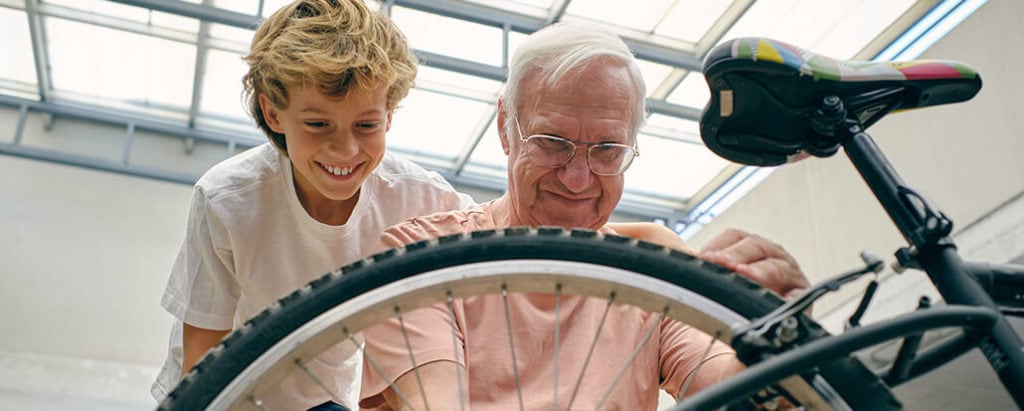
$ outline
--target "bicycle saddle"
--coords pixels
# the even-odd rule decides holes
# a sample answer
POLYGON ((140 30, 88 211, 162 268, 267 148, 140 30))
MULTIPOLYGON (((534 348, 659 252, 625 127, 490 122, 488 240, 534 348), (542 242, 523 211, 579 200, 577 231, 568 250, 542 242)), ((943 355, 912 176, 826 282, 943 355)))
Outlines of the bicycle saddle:
POLYGON ((703 65, 703 71, 711 92, 711 99, 703 110, 700 122, 701 136, 710 150, 729 160, 748 165, 775 166, 811 155, 826 157, 836 153, 840 144, 837 138, 816 132, 812 125, 812 116, 828 95, 840 97, 848 119, 858 122, 865 129, 885 115, 893 111, 965 101, 977 94, 981 86, 981 78, 975 70, 960 62, 932 60, 893 62, 845 61, 821 56, 786 43, 764 38, 740 38, 718 45, 710 51, 703 65))

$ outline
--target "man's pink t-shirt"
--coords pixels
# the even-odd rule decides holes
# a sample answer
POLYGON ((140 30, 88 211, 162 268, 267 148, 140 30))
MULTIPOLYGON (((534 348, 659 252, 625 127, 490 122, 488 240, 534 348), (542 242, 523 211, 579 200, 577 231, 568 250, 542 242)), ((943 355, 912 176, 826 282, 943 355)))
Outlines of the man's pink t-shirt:
MULTIPOLYGON (((517 408, 521 397, 527 410, 552 409, 557 396, 558 408, 565 409, 572 399, 572 409, 594 409, 628 361, 636 347, 641 348, 619 381, 615 383, 600 409, 653 410, 657 408, 660 387, 675 396, 689 375, 699 366, 703 378, 723 379, 735 362, 733 350, 704 333, 677 321, 630 306, 613 303, 608 310, 606 300, 577 296, 562 296, 557 318, 554 294, 512 293, 508 295, 508 307, 521 392, 517 392, 503 298, 499 295, 488 295, 456 300, 453 307, 458 348, 453 347, 452 317, 444 303, 403 314, 405 336, 396 320, 365 330, 366 345, 360 406, 365 409, 390 410, 381 394, 391 381, 413 370, 404 338, 408 338, 418 365, 444 360, 465 367, 464 378, 468 377, 472 410, 505 410, 517 408), (554 340, 556 322, 560 325, 556 391, 554 340), (598 341, 587 359, 595 334, 600 330, 598 341)), ((383 245, 390 248, 454 233, 497 228, 489 203, 467 210, 448 212, 412 219, 386 230, 382 238, 383 245)))

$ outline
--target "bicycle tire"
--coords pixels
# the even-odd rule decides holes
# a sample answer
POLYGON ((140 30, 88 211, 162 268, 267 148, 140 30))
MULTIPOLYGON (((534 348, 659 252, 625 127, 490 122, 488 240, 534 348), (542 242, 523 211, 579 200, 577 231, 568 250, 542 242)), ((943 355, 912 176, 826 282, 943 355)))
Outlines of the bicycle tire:
MULTIPOLYGON (((766 314, 783 303, 781 298, 739 275, 690 255, 642 241, 585 230, 516 227, 447 236, 382 252, 329 273, 290 294, 230 334, 192 369, 159 406, 159 410, 235 409, 252 401, 251 392, 270 383, 254 377, 272 379, 299 358, 309 357, 392 313, 395 296, 401 296, 403 312, 437 301, 424 296, 449 294, 456 299, 484 291, 497 292, 495 284, 514 284, 514 291, 542 292, 555 283, 565 287, 565 292, 602 297, 610 289, 618 293, 615 299, 654 311, 664 309, 684 318, 686 322, 728 342, 732 336, 730 328, 766 314)), ((883 382, 852 356, 823 365, 813 372, 787 380, 787 389, 806 408, 897 409, 901 407, 883 382)), ((808 319, 814 339, 828 334, 808 319)))

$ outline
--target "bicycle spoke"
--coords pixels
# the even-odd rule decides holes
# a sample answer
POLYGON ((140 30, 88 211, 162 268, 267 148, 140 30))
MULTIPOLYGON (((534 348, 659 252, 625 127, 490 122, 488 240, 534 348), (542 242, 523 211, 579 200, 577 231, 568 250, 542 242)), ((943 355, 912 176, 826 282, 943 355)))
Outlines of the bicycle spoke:
POLYGON ((456 331, 457 324, 453 306, 453 299, 452 292, 449 290, 446 295, 446 303, 450 317, 451 325, 452 344, 454 353, 454 359, 457 360, 453 363, 456 368, 456 375, 459 398, 460 408, 462 411, 466 411, 466 400, 467 396, 464 390, 462 380, 462 367, 460 367, 458 361, 460 357, 460 346, 458 343, 457 329, 456 331))
POLYGON ((515 347, 508 303, 508 293, 506 284, 502 284, 501 291, 505 315, 506 324, 511 356, 516 388, 519 405, 519 409, 522 411, 524 408, 524 401, 523 401, 517 362, 515 351, 515 347))
POLYGON ((599 337, 608 314, 616 296, 614 291, 609 294, 607 303, 590 346, 586 357, 582 366, 568 404, 567 409, 572 409, 572 405, 577 395, 590 360, 595 349, 599 337))
POLYGON ((394 310, 396 318, 398 319, 411 364, 415 378, 423 400, 426 411, 430 410, 428 401, 420 374, 418 364, 416 361, 408 335, 407 329, 403 320, 400 307, 396 306, 395 305, 394 310))
POLYGON ((657 321, 654 321, 641 340, 634 348, 630 355, 614 378, 604 394, 594 408, 595 410, 599 410, 603 404, 611 394, 617 384, 625 373, 633 363, 633 361, 654 332, 660 325, 665 318, 669 308, 666 306, 662 311, 657 321))
POLYGON ((558 411, 558 393, 559 389, 558 380, 558 366, 560 359, 559 355, 560 322, 560 306, 562 286, 560 283, 555 286, 555 318, 554 347, 553 392, 553 411, 558 411))
POLYGON ((355 340, 353 336, 347 328, 343 328, 343 333, 347 336, 348 340, 352 342, 363 355, 364 361, 370 365, 382 378, 384 378, 388 385, 405 405, 411 410, 415 410, 415 408, 411 403, 407 396, 400 390, 394 382, 378 365, 371 355, 355 340))
POLYGON ((708 356, 713 346, 720 338, 720 334, 716 333, 711 340, 705 350, 701 360, 694 369, 690 372, 681 388, 677 394, 675 399, 677 403, 682 401, 689 389, 690 385, 695 381, 696 377, 707 360, 709 359, 708 356))
POLYGON ((344 403, 339 396, 324 384, 322 380, 318 377, 302 363, 301 359, 297 358, 294 360, 294 364, 300 368, 311 380, 315 383, 327 394, 331 397, 333 401, 339 404, 343 404, 344 403))

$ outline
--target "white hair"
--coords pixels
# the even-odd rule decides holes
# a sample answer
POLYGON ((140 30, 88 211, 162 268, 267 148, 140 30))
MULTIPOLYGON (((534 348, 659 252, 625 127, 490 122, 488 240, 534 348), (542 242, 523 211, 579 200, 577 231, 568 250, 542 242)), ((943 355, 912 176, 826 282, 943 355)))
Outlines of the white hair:
POLYGON ((529 36, 516 51, 510 60, 507 82, 503 98, 503 106, 507 112, 505 124, 501 125, 506 130, 511 130, 511 122, 517 111, 516 105, 524 78, 536 76, 541 87, 554 84, 570 71, 597 58, 608 58, 620 62, 628 68, 637 101, 633 113, 633 138, 637 134, 645 118, 646 108, 646 87, 634 55, 620 37, 605 27, 596 24, 579 22, 560 22, 541 29, 529 36))

